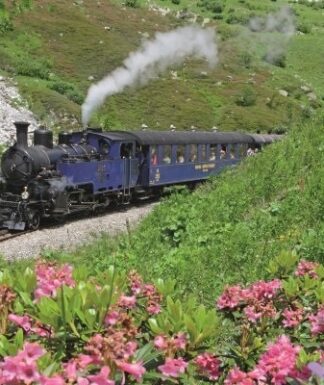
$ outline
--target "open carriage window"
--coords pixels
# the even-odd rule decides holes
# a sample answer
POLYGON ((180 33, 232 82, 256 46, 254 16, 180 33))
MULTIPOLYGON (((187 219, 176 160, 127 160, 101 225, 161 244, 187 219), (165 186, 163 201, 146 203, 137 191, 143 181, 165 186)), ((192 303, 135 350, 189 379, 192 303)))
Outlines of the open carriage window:
POLYGON ((242 158, 246 157, 247 153, 248 145, 246 144, 240 144, 239 147, 239 154, 240 158, 242 158))
POLYGON ((225 159, 227 155, 227 146, 228 145, 222 144, 220 150, 220 159, 225 159))
POLYGON ((209 159, 210 161, 214 161, 216 160, 217 148, 217 144, 211 144, 210 146, 210 150, 209 159))
POLYGON ((197 160, 197 152, 198 154, 197 145, 195 144, 194 144, 190 145, 189 161, 192 162, 196 162, 197 160))
POLYGON ((201 144, 201 161, 205 161, 207 157, 207 145, 203 144, 202 146, 201 144))
POLYGON ((179 163, 184 163, 185 161, 185 146, 183 145, 178 145, 177 147, 176 158, 176 162, 179 163))
POLYGON ((230 159, 235 159, 236 157, 236 153, 235 155, 236 150, 236 146, 235 144, 231 144, 229 147, 230 159))
POLYGON ((120 149, 120 154, 121 158, 131 158, 133 155, 133 143, 122 143, 120 149))
POLYGON ((110 145, 108 141, 104 140, 99 140, 99 150, 100 154, 104 155, 108 155, 110 151, 110 145))
POLYGON ((155 164, 156 166, 158 162, 157 151, 157 147, 156 145, 152 145, 151 148, 151 164, 155 166, 155 164))
POLYGON ((170 164, 171 162, 171 158, 172 152, 171 145, 164 145, 163 148, 163 163, 166 164, 170 164))

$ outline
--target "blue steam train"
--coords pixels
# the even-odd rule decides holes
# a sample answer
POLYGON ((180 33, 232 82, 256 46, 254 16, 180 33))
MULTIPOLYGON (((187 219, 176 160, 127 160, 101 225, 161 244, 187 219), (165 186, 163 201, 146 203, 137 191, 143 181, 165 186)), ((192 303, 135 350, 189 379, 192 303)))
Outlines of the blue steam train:
POLYGON ((141 199, 160 194, 165 186, 180 184, 192 186, 210 176, 218 173, 226 167, 236 164, 250 152, 255 151, 279 138, 279 135, 269 135, 213 132, 154 132, 150 131, 130 132, 118 131, 104 132, 100 129, 89 128, 83 131, 71 133, 61 132, 58 137, 58 143, 54 145, 52 132, 42 127, 34 131, 32 147, 28 145, 28 122, 16 122, 16 143, 3 154, 1 163, 0 192, 0 228, 19 230, 29 229, 34 230, 38 228, 43 217, 61 220, 71 213, 94 210, 107 207, 113 203, 128 203, 134 199, 141 199))

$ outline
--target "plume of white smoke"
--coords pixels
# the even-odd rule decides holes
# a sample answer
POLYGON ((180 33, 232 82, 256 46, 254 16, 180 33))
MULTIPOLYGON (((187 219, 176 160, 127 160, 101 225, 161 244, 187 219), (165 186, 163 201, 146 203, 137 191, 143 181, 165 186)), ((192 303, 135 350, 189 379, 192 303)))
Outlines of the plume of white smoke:
POLYGON ((266 18, 258 17, 252 18, 249 22, 250 30, 257 32, 265 31, 266 32, 274 32, 276 31, 288 36, 292 36, 295 32, 294 16, 291 8, 287 7, 282 7, 278 12, 270 14, 266 18))
POLYGON ((164 71, 169 67, 175 65, 182 63, 187 56, 192 56, 206 59, 211 66, 216 65, 218 58, 218 54, 215 36, 215 32, 212 28, 207 29, 203 29, 197 26, 188 26, 178 28, 169 32, 156 34, 153 40, 145 41, 138 51, 131 53, 124 61, 122 66, 116 69, 103 79, 89 88, 87 96, 82 108, 82 121, 84 126, 87 125, 94 110, 101 106, 107 97, 123 91, 126 87, 143 85, 148 82, 151 78, 164 71))
POLYGON ((286 6, 281 8, 278 12, 270 14, 264 18, 260 17, 252 18, 249 22, 249 27, 251 31, 268 33, 263 35, 261 39, 263 43, 267 48, 267 51, 265 56, 266 62, 275 63, 277 59, 281 57, 286 50, 288 42, 295 32, 295 18, 291 8, 286 6), (269 34, 277 31, 277 34, 269 34))

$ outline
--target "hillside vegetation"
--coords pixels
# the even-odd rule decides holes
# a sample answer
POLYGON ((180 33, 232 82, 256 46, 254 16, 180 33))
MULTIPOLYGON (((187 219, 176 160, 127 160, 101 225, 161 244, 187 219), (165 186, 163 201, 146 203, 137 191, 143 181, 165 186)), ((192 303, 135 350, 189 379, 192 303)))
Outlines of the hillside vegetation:
POLYGON ((160 0, 155 3, 138 0, 127 0, 122 7, 119 1, 73 1, 21 0, 13 2, 1 0, 0 5, 0 70, 3 74, 14 77, 32 109, 41 120, 50 125, 68 127, 78 126, 80 121, 80 108, 89 86, 120 65, 130 52, 136 50, 144 39, 153 37, 156 31, 165 31, 193 21, 216 28, 219 36, 220 63, 212 71, 201 61, 188 61, 179 68, 173 68, 143 88, 136 90, 130 89, 122 94, 111 97, 97 115, 93 117, 92 124, 99 124, 110 129, 138 129, 144 123, 153 129, 167 129, 172 123, 179 129, 194 126, 201 129, 208 129, 215 125, 223 130, 286 130, 298 119, 308 120, 321 106, 324 93, 322 52, 323 24, 321 4, 312 4, 302 1, 290 5, 295 15, 296 32, 289 42, 275 64, 269 64, 263 60, 266 51, 271 45, 278 46, 286 39, 279 34, 253 33, 246 27, 250 19, 278 11, 287 2, 283 1, 234 0, 213 2, 209 0, 160 0), (168 15, 162 16, 163 9, 171 9, 168 15))
POLYGON ((102 269, 113 263, 122 268, 134 268, 148 278, 168 277, 175 278, 180 287, 187 293, 191 291, 200 296, 203 301, 212 301, 220 292, 225 284, 250 281, 268 277, 271 272, 268 268, 270 260, 282 254, 293 252, 304 258, 324 262, 324 173, 324 136, 323 132, 324 122, 322 117, 305 126, 296 126, 286 138, 279 143, 273 144, 256 157, 246 159, 239 167, 229 170, 202 186, 194 193, 176 193, 155 209, 152 215, 145 219, 136 231, 123 236, 118 240, 113 240, 103 236, 99 242, 77 251, 74 255, 60 255, 64 259, 82 261, 92 268, 102 269))

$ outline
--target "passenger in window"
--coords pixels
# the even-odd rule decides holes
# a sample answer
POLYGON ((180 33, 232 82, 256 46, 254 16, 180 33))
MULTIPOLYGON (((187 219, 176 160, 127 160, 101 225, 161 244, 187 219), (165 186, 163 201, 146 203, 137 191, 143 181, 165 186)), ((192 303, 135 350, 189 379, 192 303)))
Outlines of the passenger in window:
POLYGON ((163 163, 168 164, 172 163, 171 162, 171 158, 167 155, 165 155, 163 159, 163 163))
POLYGON ((254 151, 250 146, 247 151, 247 155, 248 157, 256 155, 255 154, 255 152, 254 151))
POLYGON ((108 155, 109 153, 109 144, 106 142, 101 142, 100 145, 100 152, 104 155, 108 155))
POLYGON ((210 153, 209 161, 210 160, 211 161, 215 161, 216 159, 216 155, 214 151, 210 153))
POLYGON ((183 155, 182 154, 178 154, 180 155, 177 157, 177 162, 180 163, 184 163, 184 159, 185 160, 183 155))
POLYGON ((226 156, 226 147, 224 146, 222 146, 220 152, 220 159, 224 159, 226 156))
POLYGON ((157 157, 156 150, 153 148, 151 152, 151 164, 155 166, 156 164, 157 166, 157 157))

